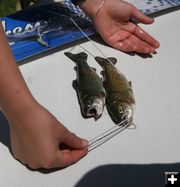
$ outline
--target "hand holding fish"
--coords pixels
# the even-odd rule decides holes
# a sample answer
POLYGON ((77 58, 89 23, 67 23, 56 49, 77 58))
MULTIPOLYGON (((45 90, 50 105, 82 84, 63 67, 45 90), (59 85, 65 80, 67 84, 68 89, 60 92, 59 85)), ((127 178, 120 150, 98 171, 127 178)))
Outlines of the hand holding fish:
POLYGON ((132 5, 124 1, 120 0, 87 0, 85 1, 79 1, 79 5, 86 13, 92 20, 96 29, 107 44, 119 50, 126 52, 151 53, 155 53, 155 49, 159 47, 159 43, 151 36, 131 20, 135 20, 141 23, 146 24, 151 24, 154 20, 151 18, 146 16, 138 10, 132 5))
POLYGON ((72 164, 76 162, 81 158, 86 155, 87 152, 85 148, 87 145, 86 141, 78 137, 65 128, 56 118, 45 109, 38 104, 37 106, 33 107, 33 110, 22 112, 19 118, 14 113, 15 118, 9 119, 11 126, 10 124, 11 145, 13 154, 15 158, 19 160, 24 164, 28 166, 33 169, 44 168, 48 169, 53 168, 58 168, 67 166, 72 164))

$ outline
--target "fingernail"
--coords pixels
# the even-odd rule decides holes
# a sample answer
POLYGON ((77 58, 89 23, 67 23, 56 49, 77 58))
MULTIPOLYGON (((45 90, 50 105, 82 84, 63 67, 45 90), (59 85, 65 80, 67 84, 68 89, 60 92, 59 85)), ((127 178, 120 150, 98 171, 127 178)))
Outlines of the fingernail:
POLYGON ((88 152, 88 148, 84 148, 83 151, 85 152, 85 156, 88 152))
POLYGON ((157 42, 155 45, 156 48, 159 48, 160 44, 157 42))
POLYGON ((82 139, 82 143, 83 147, 87 147, 88 145, 88 140, 82 139))
POLYGON ((150 48, 150 53, 154 53, 155 51, 155 49, 154 48, 150 48))

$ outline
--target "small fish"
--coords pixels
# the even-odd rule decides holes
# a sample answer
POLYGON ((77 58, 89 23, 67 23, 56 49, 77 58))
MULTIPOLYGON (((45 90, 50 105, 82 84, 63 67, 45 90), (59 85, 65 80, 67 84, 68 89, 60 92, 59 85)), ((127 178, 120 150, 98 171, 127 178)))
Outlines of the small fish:
POLYGON ((65 55, 75 62, 76 64, 75 71, 76 69, 77 75, 77 79, 73 81, 73 86, 75 89, 77 93, 81 109, 82 114, 84 118, 88 118, 93 117, 96 121, 102 114, 104 109, 105 101, 105 94, 106 96, 105 90, 103 86, 102 80, 100 78, 97 74, 94 68, 90 67, 87 62, 87 54, 83 52, 77 54, 73 54, 69 52, 65 52, 65 55))
POLYGON ((57 37, 63 36, 68 34, 72 34, 72 33, 77 31, 78 29, 68 20, 71 19, 67 16, 62 14, 63 15, 57 15, 53 17, 49 18, 49 20, 43 20, 41 21, 41 25, 35 26, 33 28, 29 29, 25 29, 25 30, 14 33, 8 33, 7 36, 8 40, 11 45, 17 43, 17 42, 28 41, 34 41, 38 42, 42 45, 48 47, 49 47, 50 43, 51 40, 57 37))
POLYGON ((46 41, 46 37, 44 37, 43 32, 41 35, 40 31, 42 27, 35 27, 29 30, 24 30, 23 32, 11 33, 7 34, 7 37, 9 41, 9 43, 14 43, 24 41, 36 41, 43 45, 47 47, 49 46, 48 42, 46 41))
POLYGON ((34 26, 34 27, 29 29, 25 29, 25 30, 14 33, 8 33, 7 36, 8 39, 10 44, 12 43, 13 44, 18 42, 27 41, 36 41, 43 45, 47 47, 49 47, 49 45, 50 35, 54 36, 53 37, 62 35, 66 33, 70 32, 70 29, 68 30, 66 25, 63 25, 62 23, 63 19, 65 23, 65 18, 62 16, 55 16, 50 18, 49 19, 48 21, 42 20, 39 26, 34 26))
POLYGON ((131 82, 129 82, 126 78, 114 65, 117 61, 117 59, 113 58, 107 58, 107 59, 99 57, 95 57, 95 59, 103 69, 102 73, 104 78, 104 82, 103 82, 105 90, 106 90, 106 103, 109 114, 113 121, 117 124, 123 123, 122 122, 122 121, 127 122, 132 122, 133 118, 134 109, 135 103, 131 82))

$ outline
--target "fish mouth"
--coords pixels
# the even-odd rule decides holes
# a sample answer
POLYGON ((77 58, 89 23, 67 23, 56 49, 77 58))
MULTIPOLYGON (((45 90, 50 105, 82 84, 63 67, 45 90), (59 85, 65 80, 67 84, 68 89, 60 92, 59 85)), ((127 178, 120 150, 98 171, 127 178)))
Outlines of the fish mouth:
POLYGON ((121 117, 121 122, 119 123, 123 123, 125 125, 129 123, 132 123, 133 119, 134 111, 135 106, 134 105, 131 105, 127 106, 122 116, 121 117))
POLYGON ((120 126, 121 125, 123 126, 129 124, 129 125, 132 124, 134 111, 135 106, 133 104, 125 103, 120 103, 120 105, 119 110, 115 111, 111 110, 111 108, 107 107, 109 113, 111 118, 114 122, 115 124, 120 126))
POLYGON ((93 108, 89 108, 86 113, 88 117, 94 117, 98 116, 97 108, 95 107, 91 107, 93 108))
POLYGON ((95 120, 99 119, 102 114, 102 110, 97 107, 93 107, 88 109, 86 114, 87 114, 88 117, 94 117, 95 120))
POLYGON ((104 105, 105 101, 102 99, 96 98, 98 99, 94 99, 91 104, 91 105, 86 106, 85 113, 86 117, 92 117, 96 120, 100 118, 102 114, 104 109, 104 105))

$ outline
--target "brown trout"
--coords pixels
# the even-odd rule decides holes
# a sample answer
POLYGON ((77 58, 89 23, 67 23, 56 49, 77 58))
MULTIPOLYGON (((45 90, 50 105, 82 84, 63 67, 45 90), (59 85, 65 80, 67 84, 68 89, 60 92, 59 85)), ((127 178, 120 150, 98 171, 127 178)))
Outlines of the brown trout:
POLYGON ((117 124, 119 124, 123 122, 132 122, 133 118, 134 109, 135 103, 134 97, 131 84, 126 78, 114 65, 117 61, 117 59, 113 58, 109 58, 107 59, 99 57, 95 57, 95 59, 103 69, 102 73, 104 81, 103 84, 106 91, 106 103, 109 114, 113 121, 117 124))
POLYGON ((80 106, 83 117, 86 118, 94 117, 95 121, 96 120, 102 115, 104 109, 105 101, 105 90, 103 86, 103 82, 97 74, 95 69, 89 66, 87 62, 87 54, 83 52, 77 54, 73 54, 69 52, 65 52, 64 54, 76 63, 76 67, 75 68, 77 75, 77 79, 73 81, 73 86, 77 93, 80 106))

